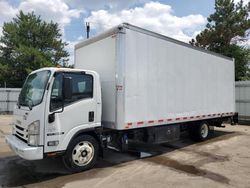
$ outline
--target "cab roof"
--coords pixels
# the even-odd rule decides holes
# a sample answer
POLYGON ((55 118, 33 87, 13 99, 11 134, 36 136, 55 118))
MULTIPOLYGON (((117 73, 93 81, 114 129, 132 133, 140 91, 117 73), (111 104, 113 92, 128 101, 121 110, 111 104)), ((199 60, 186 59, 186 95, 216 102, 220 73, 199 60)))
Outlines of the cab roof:
POLYGON ((31 72, 31 74, 36 73, 42 71, 47 71, 45 70, 50 71, 53 73, 56 72, 88 72, 86 73, 98 74, 94 71, 81 69, 67 68, 50 67, 43 67, 45 68, 41 68, 31 72))

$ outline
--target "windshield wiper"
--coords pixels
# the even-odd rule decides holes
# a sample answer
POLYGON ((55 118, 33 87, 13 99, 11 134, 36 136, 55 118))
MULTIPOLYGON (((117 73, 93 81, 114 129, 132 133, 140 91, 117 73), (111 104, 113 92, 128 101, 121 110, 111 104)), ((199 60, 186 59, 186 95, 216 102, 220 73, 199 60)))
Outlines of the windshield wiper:
POLYGON ((26 96, 26 99, 28 99, 28 106, 31 111, 32 109, 32 108, 34 105, 32 99, 30 97, 26 96))

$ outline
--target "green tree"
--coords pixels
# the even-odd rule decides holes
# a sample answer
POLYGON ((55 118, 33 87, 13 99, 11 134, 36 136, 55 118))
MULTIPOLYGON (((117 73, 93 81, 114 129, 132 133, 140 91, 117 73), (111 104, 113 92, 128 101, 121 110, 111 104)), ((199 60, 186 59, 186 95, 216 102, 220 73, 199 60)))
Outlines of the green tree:
POLYGON ((235 80, 243 80, 250 79, 249 70, 250 56, 250 52, 249 47, 241 45, 245 40, 249 39, 250 27, 250 2, 246 5, 244 5, 242 0, 238 3, 234 3, 234 0, 215 0, 215 12, 208 17, 208 22, 204 31, 197 35, 195 39, 191 39, 190 44, 210 50, 230 57, 235 58, 235 80))
POLYGON ((3 28, 3 34, 0 40, 0 86, 1 88, 3 86, 5 81, 7 83, 7 87, 21 87, 25 79, 30 72, 34 70, 39 68, 46 67, 55 66, 59 64, 63 66, 67 66, 68 58, 69 54, 64 48, 68 44, 62 41, 61 36, 60 30, 57 23, 53 23, 52 21, 48 23, 42 20, 40 16, 36 16, 33 12, 24 14, 21 10, 15 19, 14 17, 12 22, 4 23, 3 28))

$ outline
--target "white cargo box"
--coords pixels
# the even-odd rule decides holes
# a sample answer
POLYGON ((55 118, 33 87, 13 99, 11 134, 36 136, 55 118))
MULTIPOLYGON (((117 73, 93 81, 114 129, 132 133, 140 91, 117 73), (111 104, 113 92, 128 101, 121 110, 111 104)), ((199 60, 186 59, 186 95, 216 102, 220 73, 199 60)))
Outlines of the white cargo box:
POLYGON ((232 115, 235 111, 235 93, 234 70, 234 61, 229 58, 207 51, 153 32, 151 32, 129 24, 122 24, 100 35, 80 43, 75 46, 75 68, 93 70, 100 74, 102 90, 102 102, 103 106, 102 119, 104 127, 120 130, 167 124, 226 116, 232 115))

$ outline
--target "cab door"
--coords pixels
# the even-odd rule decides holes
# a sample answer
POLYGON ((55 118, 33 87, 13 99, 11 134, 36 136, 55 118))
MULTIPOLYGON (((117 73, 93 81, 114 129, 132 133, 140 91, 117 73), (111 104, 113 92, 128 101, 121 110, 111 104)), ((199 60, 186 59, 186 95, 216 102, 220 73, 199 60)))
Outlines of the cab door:
POLYGON ((94 82, 94 75, 83 72, 60 72, 56 73, 52 82, 50 90, 50 95, 48 98, 47 107, 47 111, 45 131, 45 153, 48 152, 61 151, 66 150, 68 143, 77 131, 84 129, 94 128, 98 125, 96 121, 96 109, 97 105, 96 100, 94 82), (72 97, 69 99, 64 99, 63 94, 63 78, 68 76, 72 81, 72 88, 71 86, 72 97))

